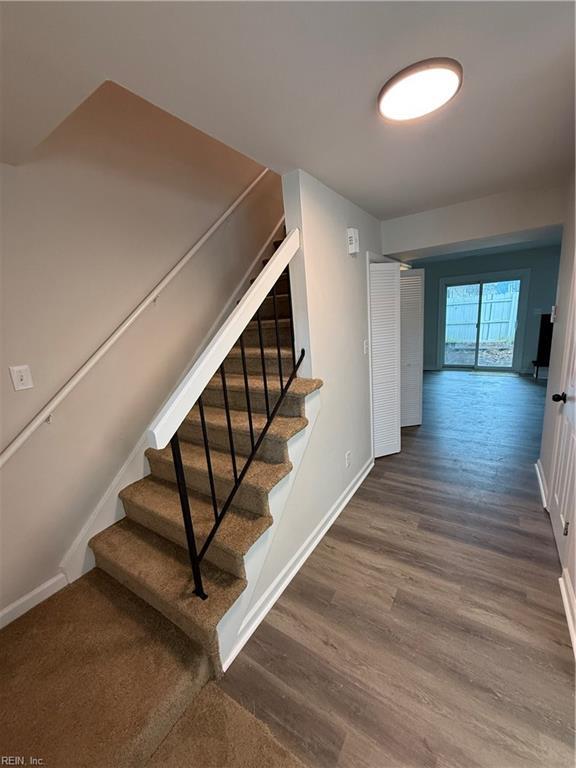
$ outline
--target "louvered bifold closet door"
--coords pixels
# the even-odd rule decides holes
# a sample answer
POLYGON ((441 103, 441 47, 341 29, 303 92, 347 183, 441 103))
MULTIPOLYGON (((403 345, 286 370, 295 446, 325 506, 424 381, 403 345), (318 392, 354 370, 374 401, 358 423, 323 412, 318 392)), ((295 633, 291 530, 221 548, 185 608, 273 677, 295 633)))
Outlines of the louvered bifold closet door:
POLYGON ((373 430, 375 458, 400 452, 400 420, 401 416, 400 383, 400 265, 395 263, 371 263, 370 268, 370 306, 373 430))
POLYGON ((422 423, 423 349, 424 305, 424 269, 413 269, 401 272, 400 282, 401 324, 401 427, 418 425, 422 423))

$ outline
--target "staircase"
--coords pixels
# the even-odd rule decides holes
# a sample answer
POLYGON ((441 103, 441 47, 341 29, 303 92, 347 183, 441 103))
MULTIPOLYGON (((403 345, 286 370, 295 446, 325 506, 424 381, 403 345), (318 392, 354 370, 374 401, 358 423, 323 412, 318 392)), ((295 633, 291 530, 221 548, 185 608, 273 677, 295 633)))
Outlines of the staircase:
POLYGON ((268 502, 270 491, 292 471, 287 442, 306 427, 305 398, 323 384, 320 380, 294 378, 287 391, 281 390, 296 362, 293 344, 289 275, 285 270, 251 322, 202 393, 201 402, 192 408, 177 432, 185 483, 198 553, 212 532, 221 510, 246 462, 251 462, 199 565, 207 599, 197 596, 192 576, 189 547, 178 485, 174 454, 169 445, 161 450, 147 449, 151 474, 120 492, 127 517, 91 539, 96 565, 135 593, 184 631, 195 645, 199 656, 208 662, 197 667, 206 678, 221 674, 217 625, 246 588, 245 558, 251 547, 273 523, 268 502), (282 405, 268 426, 269 414, 283 393, 282 405), (256 454, 252 457, 254 442, 268 428, 256 454))

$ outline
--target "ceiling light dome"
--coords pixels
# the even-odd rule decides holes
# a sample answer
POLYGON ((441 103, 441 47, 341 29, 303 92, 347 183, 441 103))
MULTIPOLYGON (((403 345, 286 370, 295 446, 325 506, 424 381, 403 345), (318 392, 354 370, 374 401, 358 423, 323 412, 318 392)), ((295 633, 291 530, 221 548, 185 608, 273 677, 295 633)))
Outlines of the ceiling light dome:
POLYGON ((382 88, 378 97, 378 109, 381 116, 390 121, 404 121, 413 120, 435 111, 451 100, 460 89, 463 77, 463 70, 460 63, 450 58, 431 58, 416 63, 396 73, 382 88))

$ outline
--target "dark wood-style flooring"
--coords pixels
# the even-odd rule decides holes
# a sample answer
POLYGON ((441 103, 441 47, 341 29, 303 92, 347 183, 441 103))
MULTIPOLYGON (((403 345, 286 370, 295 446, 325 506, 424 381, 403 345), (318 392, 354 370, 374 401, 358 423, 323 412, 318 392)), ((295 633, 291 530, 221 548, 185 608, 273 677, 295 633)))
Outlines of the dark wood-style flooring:
POLYGON ((509 375, 450 371, 425 375, 424 425, 403 431, 402 453, 381 459, 223 678, 222 687, 270 727, 277 738, 311 768, 477 768, 566 768, 574 766, 573 656, 558 585, 559 565, 548 517, 541 507, 533 465, 538 455, 545 389, 528 379, 509 375))

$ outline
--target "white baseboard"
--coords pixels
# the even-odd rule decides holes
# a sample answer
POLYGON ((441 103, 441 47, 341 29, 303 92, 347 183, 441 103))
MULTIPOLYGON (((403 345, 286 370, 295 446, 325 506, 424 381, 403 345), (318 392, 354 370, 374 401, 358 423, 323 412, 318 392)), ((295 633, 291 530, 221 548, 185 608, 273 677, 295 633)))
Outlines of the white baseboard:
POLYGON ((560 588, 568 625, 573 651, 576 658, 576 595, 567 569, 565 567, 559 580, 560 588))
POLYGON ((37 605, 45 600, 68 584, 65 574, 61 572, 59 573, 16 601, 9 605, 0 612, 0 628, 4 627, 37 605))
POLYGON ((548 492, 546 480, 540 458, 538 459, 534 466, 536 472, 541 498, 543 508, 547 511, 547 502, 548 492))
POLYGON ((223 672, 227 670, 246 643, 310 555, 366 477, 374 465, 374 459, 371 457, 330 509, 321 521, 311 533, 246 615, 240 628, 239 639, 230 652, 222 661, 223 672))

